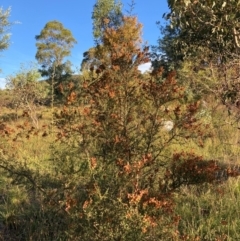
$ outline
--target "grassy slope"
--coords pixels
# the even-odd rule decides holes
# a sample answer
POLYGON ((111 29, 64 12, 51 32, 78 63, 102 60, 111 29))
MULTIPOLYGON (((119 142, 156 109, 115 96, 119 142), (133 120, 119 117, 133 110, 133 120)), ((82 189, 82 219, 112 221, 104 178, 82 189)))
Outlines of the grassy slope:
MULTIPOLYGON (((199 186, 182 187, 175 196, 176 202, 175 212, 181 217, 176 223, 179 236, 186 240, 233 240, 240 239, 239 229, 240 230, 239 212, 240 208, 240 187, 238 178, 231 178, 227 182, 212 186, 207 184, 203 184, 199 186)), ((53 134, 42 137, 44 132, 49 133, 48 129, 42 130, 36 135, 32 135, 28 138, 27 130, 20 135, 14 142, 16 136, 19 131, 17 126, 32 122, 28 117, 22 117, 23 110, 18 110, 18 118, 17 120, 15 110, 6 107, 11 98, 4 93, 1 93, 2 103, 5 103, 5 108, 2 104, 0 115, 0 122, 5 123, 15 131, 9 136, 5 136, 1 141, 2 149, 12 152, 19 162, 26 162, 30 168, 37 170, 41 173, 47 173, 52 174, 48 164, 51 152, 50 145, 55 138, 53 134)), ((198 148, 197 152, 210 159, 220 159, 220 161, 239 164, 240 160, 240 151, 238 147, 239 141, 239 134, 233 119, 221 105, 216 111, 212 103, 214 111, 211 114, 215 134, 214 138, 206 141, 206 145, 202 148, 198 148)), ((2 172, 0 176, 0 240, 9 240, 14 239, 14 232, 10 232, 9 229, 14 229, 18 224, 16 220, 21 220, 19 213, 24 212, 24 207, 31 201, 27 195, 28 191, 30 191, 19 185, 15 185, 11 183, 12 179, 7 177, 6 173, 2 172)), ((51 117, 50 110, 46 107, 41 107, 38 114, 42 114, 42 119, 39 120, 41 127, 49 124, 51 117)), ((187 143, 189 150, 192 148, 197 149, 192 142, 187 143)), ((30 216, 34 213, 34 208, 28 212, 33 212, 30 216)), ((176 148, 181 148, 177 145, 176 148)))

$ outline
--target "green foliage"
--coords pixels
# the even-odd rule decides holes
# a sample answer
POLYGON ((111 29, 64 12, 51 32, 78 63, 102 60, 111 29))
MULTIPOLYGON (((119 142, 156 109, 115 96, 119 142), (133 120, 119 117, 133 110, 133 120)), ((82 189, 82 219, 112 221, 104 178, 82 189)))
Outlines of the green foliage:
POLYGON ((10 41, 9 43, 10 38, 10 34, 7 33, 8 29, 11 24, 8 18, 9 18, 11 9, 9 7, 8 9, 4 11, 2 7, 0 7, 0 51, 2 51, 8 48, 10 41))
POLYGON ((70 49, 75 45, 76 41, 72 35, 71 31, 65 28, 60 22, 56 21, 49 21, 45 26, 39 35, 36 36, 37 44, 36 42, 37 49, 36 58, 41 65, 42 63, 42 74, 51 76, 53 73, 54 77, 58 76, 64 73, 69 73, 70 68, 69 67, 69 62, 63 63, 64 58, 70 55, 70 49))
POLYGON ((239 26, 239 9, 240 7, 239 2, 234 0, 228 1, 223 0, 219 1, 212 1, 214 0, 206 1, 202 0, 198 1, 168 1, 171 12, 165 16, 170 22, 170 26, 177 29, 179 33, 175 43, 181 50, 184 56, 191 54, 192 55, 197 51, 199 47, 207 48, 212 52, 209 54, 219 57, 221 62, 225 62, 228 57, 233 58, 239 51, 239 35, 238 30, 239 26))
POLYGON ((87 70, 94 66, 98 66, 101 64, 101 60, 98 55, 99 49, 102 49, 103 38, 103 34, 107 28, 115 28, 117 29, 123 22, 122 4, 121 1, 109 0, 97 0, 94 6, 93 13, 92 12, 93 28, 93 35, 97 44, 97 46, 91 48, 83 54, 83 59, 81 65, 81 71, 87 70))
POLYGON ((97 49, 93 47, 91 48, 87 51, 83 53, 83 59, 81 65, 81 71, 84 72, 84 70, 88 70, 93 66, 99 66, 101 64, 99 60, 97 59, 96 54, 97 49))
POLYGON ((160 28, 161 34, 163 37, 158 40, 158 45, 152 47, 151 57, 152 67, 157 69, 158 68, 162 66, 166 72, 168 72, 175 69, 178 69, 180 64, 183 59, 183 54, 182 52, 175 43, 177 38, 179 34, 179 30, 176 28, 172 28, 168 25, 164 26, 161 26, 159 22, 158 24, 160 28))
POLYGON ((6 87, 9 89, 22 88, 28 84, 35 82, 37 82, 40 78, 41 77, 36 67, 36 66, 33 65, 28 69, 27 70, 23 64, 21 67, 21 70, 14 76, 9 76, 8 78, 6 87))
POLYGON ((92 12, 93 26, 93 35, 96 40, 101 39, 102 35, 103 32, 106 27, 111 27, 115 26, 116 27, 120 25, 121 24, 122 14, 122 5, 121 1, 111 0, 97 0, 94 6, 93 13, 92 12), (107 18, 109 21, 106 26, 106 22, 107 18))
POLYGON ((7 82, 6 87, 13 92, 16 97, 18 96, 19 100, 20 101, 24 104, 28 102, 40 101, 42 99, 46 98, 48 94, 48 89, 40 80, 41 76, 37 69, 35 65, 31 65, 27 68, 23 65, 22 64, 21 68, 18 73, 17 73, 13 76, 8 76, 7 78, 7 82))
POLYGON ((230 114, 234 114, 237 122, 239 118, 238 110, 239 106, 239 34, 238 30, 239 26, 239 10, 240 6, 238 1, 212 1, 174 1, 168 1, 170 13, 163 15, 167 22, 166 26, 162 27, 163 38, 159 39, 159 44, 155 49, 152 55, 153 63, 153 67, 157 68, 162 65, 168 70, 172 68, 176 68, 182 82, 187 88, 189 95, 196 99, 210 94, 215 96, 218 101, 223 103, 228 109, 230 114))
POLYGON ((74 43, 76 43, 76 41, 73 37, 71 32, 67 29, 65 29, 63 25, 59 22, 55 21, 52 21, 47 23, 39 35, 35 36, 37 41, 36 45, 38 49, 36 56, 36 58, 39 62, 39 63, 47 65, 52 64, 56 61, 56 65, 60 64, 65 57, 70 55, 70 48, 72 48, 74 43))
POLYGON ((45 82, 40 82, 40 74, 35 66, 33 65, 27 68, 23 65, 21 66, 21 70, 13 76, 7 76, 7 84, 6 86, 14 97, 12 101, 12 105, 15 106, 16 110, 21 107, 25 109, 30 115, 34 124, 38 129, 38 120, 36 110, 37 112, 37 105, 42 102, 47 98, 49 93, 49 89, 45 82))

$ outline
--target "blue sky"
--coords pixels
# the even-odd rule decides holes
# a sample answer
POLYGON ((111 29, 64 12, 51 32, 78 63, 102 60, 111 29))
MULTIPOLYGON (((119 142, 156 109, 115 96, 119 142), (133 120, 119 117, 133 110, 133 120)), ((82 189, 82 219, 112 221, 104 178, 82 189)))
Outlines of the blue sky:
MULTIPOLYGON (((96 0, 24 0, 1 0, 0 6, 6 9, 10 6, 11 8, 11 12, 10 21, 16 21, 21 22, 12 26, 10 31, 11 33, 11 44, 9 49, 0 53, 0 68, 2 71, 0 74, 0 87, 4 87, 4 80, 8 75, 16 73, 19 69, 21 64, 26 64, 32 61, 36 62, 35 57, 36 51, 35 40, 35 36, 38 35, 48 21, 55 20, 59 21, 67 28, 71 31, 78 43, 74 47, 71 52, 71 57, 67 58, 73 63, 73 69, 79 69, 82 59, 82 54, 87 50, 94 45, 92 34, 92 25, 91 14, 96 0)), ((167 0, 151 0, 147 1, 141 0, 135 0, 134 14, 138 16, 139 22, 143 24, 143 39, 151 45, 156 44, 160 33, 155 21, 165 22, 162 18, 163 13, 168 11, 167 0)), ((123 0, 124 9, 128 9, 128 3, 131 3, 131 0, 123 0)))

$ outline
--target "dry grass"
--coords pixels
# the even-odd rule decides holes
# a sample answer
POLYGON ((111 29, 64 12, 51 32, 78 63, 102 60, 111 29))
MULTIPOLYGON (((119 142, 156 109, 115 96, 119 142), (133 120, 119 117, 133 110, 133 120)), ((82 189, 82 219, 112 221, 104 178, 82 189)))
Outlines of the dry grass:
MULTIPOLYGON (((180 220, 178 224, 179 240, 235 240, 240 239, 239 232, 240 223, 239 219, 240 201, 240 187, 238 178, 230 178, 227 182, 216 185, 205 184, 198 186, 194 186, 182 187, 175 195, 175 213, 180 216, 180 220)), ((0 121, 8 124, 15 132, 1 141, 1 144, 16 156, 19 164, 24 165, 42 175, 51 175, 52 170, 52 166, 49 161, 52 153, 51 144, 55 139, 55 134, 50 133, 51 110, 45 107, 38 110, 42 117, 39 121, 40 130, 37 135, 34 134, 35 130, 28 136, 32 120, 27 117, 22 117, 23 110, 19 110, 17 119, 14 110, 5 107, 1 107, 0 121), (30 126, 23 131, 16 126, 24 126, 27 121, 30 126)), ((6 173, 2 173, 0 180, 0 240, 22 240, 16 236, 14 230, 22 219, 28 217, 32 226, 24 231, 24 236, 31 240, 30 232, 34 232, 34 227, 44 225, 42 221, 50 219, 45 212, 39 213, 34 206, 34 202, 30 207, 31 200, 29 197, 29 191, 24 186, 12 184, 13 179, 7 177, 6 173), (40 215, 42 220, 30 220, 34 213, 40 215), (23 209, 31 207, 28 212, 23 209), (22 216, 24 212, 26 217, 22 216)), ((190 150, 194 149, 196 154, 202 155, 208 159, 215 159, 225 163, 230 163, 239 164, 240 159, 239 138, 239 131, 236 127, 234 119, 221 108, 212 114, 212 123, 215 137, 207 139, 203 147, 197 146, 194 142, 188 141, 182 145, 175 144, 171 150, 190 150)), ((170 240, 166 236, 166 240, 170 240)))

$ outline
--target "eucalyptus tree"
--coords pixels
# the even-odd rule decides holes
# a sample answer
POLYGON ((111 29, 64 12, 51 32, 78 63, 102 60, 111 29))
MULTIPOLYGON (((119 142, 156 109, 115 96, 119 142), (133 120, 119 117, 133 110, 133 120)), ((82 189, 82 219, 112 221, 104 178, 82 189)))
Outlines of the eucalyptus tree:
POLYGON ((71 54, 71 48, 75 45, 76 41, 72 34, 70 30, 66 29, 63 24, 57 21, 49 21, 45 26, 40 33, 40 34, 36 36, 36 41, 37 39, 36 45, 37 49, 36 58, 38 63, 42 65, 42 69, 40 71, 43 76, 47 76, 56 80, 57 85, 61 80, 64 74, 71 74, 71 65, 69 61, 64 62, 64 59, 71 54))
POLYGON ((170 9, 170 13, 164 15, 165 19, 169 20, 169 24, 171 28, 176 30, 178 33, 175 43, 184 56, 193 55, 199 50, 206 49, 206 47, 209 51, 209 57, 218 57, 218 61, 222 62, 226 62, 228 58, 235 58, 235 54, 239 55, 240 43, 240 34, 239 30, 240 26, 240 1, 232 0, 227 1, 223 0, 213 1, 215 0, 204 0, 192 1, 186 0, 182 1, 174 0, 168 0, 168 5, 170 9))
POLYGON ((240 26, 240 1, 230 0, 229 1, 221 0, 216 1, 212 0, 201 0, 195 1, 185 0, 181 1, 177 0, 168 0, 168 4, 170 11, 169 13, 165 13, 163 16, 167 23, 165 27, 162 26, 162 33, 163 37, 159 39, 158 49, 161 54, 161 60, 165 59, 169 62, 175 63, 180 61, 189 57, 203 56, 203 59, 212 60, 219 64, 224 63, 236 58, 238 56, 240 47, 240 34, 239 30, 240 26))
POLYGON ((75 45, 76 41, 72 34, 70 30, 66 29, 63 24, 57 21, 49 21, 45 26, 40 33, 40 35, 37 35, 36 38, 37 42, 36 43, 37 50, 36 57, 38 63, 42 65, 42 69, 40 71, 43 76, 48 76, 50 80, 51 88, 51 98, 52 120, 52 125, 54 122, 54 109, 53 111, 54 103, 54 94, 58 93, 58 90, 63 79, 63 75, 65 77, 71 74, 70 61, 63 62, 65 58, 71 54, 71 48, 75 45))
POLYGON ((191 62, 192 70, 197 71, 200 69, 207 70, 207 74, 204 78, 203 84, 209 89, 209 84, 207 79, 217 79, 215 89, 216 93, 223 103, 234 104, 238 103, 240 99, 239 92, 239 81, 240 83, 239 72, 240 34, 240 1, 232 0, 227 1, 225 0, 198 0, 194 1, 186 0, 181 1, 177 0, 168 0, 168 4, 170 11, 163 16, 167 22, 166 26, 162 27, 163 31, 163 37, 159 39, 159 43, 155 50, 153 66, 164 65, 168 67, 181 68, 183 61, 185 65, 187 60, 191 62))

